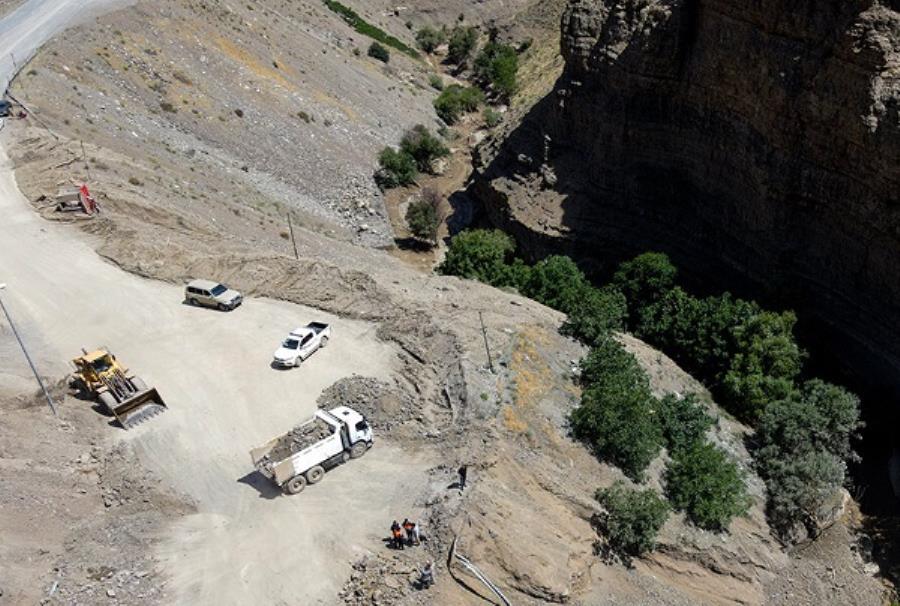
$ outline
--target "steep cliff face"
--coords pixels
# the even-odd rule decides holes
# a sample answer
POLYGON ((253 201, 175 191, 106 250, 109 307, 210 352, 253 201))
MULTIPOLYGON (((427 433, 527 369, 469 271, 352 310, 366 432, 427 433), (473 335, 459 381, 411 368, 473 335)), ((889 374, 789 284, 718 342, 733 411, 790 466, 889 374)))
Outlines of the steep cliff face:
POLYGON ((813 0, 571 0, 561 23, 561 44, 567 67, 553 94, 538 104, 502 145, 485 151, 484 165, 475 186, 492 221, 512 230, 532 255, 561 249, 583 260, 610 263, 648 248, 667 251, 697 284, 729 288, 797 309, 868 382, 900 386, 900 245, 900 12, 900 2, 813 0))

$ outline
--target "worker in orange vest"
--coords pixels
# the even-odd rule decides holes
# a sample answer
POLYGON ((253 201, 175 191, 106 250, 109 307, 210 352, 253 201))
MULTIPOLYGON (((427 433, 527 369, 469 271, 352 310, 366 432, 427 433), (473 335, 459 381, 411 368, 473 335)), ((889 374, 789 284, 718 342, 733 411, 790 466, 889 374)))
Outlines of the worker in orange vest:
POLYGON ((404 549, 403 542, 403 531, 399 523, 395 519, 391 526, 392 540, 394 547, 398 549, 404 549))
POLYGON ((414 530, 415 524, 406 517, 403 522, 402 526, 406 533, 407 542, 409 546, 413 546, 414 530))

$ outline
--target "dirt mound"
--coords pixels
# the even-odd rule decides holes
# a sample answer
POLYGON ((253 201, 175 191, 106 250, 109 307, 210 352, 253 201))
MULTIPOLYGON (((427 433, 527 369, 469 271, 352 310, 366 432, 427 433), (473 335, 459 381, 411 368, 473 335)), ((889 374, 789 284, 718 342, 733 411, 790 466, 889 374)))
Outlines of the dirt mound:
POLYGON ((0 476, 0 506, 4 511, 0 524, 4 540, 0 550, 0 558, 4 563, 2 582, 3 597, 15 603, 96 603, 113 599, 122 604, 167 604, 165 582, 152 550, 163 525, 194 510, 191 502, 169 490, 143 468, 127 445, 109 445, 103 438, 104 424, 88 403, 63 397, 61 384, 53 391, 61 416, 53 419, 41 394, 30 397, 0 397, 0 456, 3 472, 0 476))

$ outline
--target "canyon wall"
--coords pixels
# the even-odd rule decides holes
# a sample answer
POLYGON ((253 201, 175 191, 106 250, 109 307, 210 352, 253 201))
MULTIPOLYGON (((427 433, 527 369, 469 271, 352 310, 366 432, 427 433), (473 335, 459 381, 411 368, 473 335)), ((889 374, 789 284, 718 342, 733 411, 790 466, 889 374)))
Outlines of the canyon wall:
POLYGON ((825 339, 863 386, 900 388, 900 165, 900 2, 850 0, 571 0, 561 22, 561 49, 567 65, 553 93, 536 105, 506 139, 483 148, 474 188, 492 222, 512 231, 531 257, 562 250, 590 267, 606 268, 625 257, 651 249, 669 253, 695 288, 714 290, 727 288, 774 305, 796 308, 810 333, 825 339))

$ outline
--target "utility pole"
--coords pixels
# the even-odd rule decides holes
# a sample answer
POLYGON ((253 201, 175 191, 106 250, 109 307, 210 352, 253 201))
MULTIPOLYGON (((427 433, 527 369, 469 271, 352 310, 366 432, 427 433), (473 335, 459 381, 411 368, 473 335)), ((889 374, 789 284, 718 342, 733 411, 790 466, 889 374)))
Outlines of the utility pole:
POLYGON ((83 140, 80 140, 80 143, 82 160, 87 177, 87 179, 90 183, 91 180, 90 175, 90 170, 88 162, 86 156, 83 140))
MULTIPOLYGON (((41 388, 51 410, 55 416, 58 416, 57 410, 54 403, 33 362, 21 338, 7 308, 3 302, 2 297, 0 297, 0 305, 17 341, 20 346, 25 357, 38 383, 41 388)), ((0 284, 0 290, 6 289, 6 284, 0 284)))
POLYGON ((483 315, 481 311, 479 311, 479 318, 483 335, 484 343, 486 351, 489 369, 490 369, 491 373, 494 373, 494 369, 490 350, 486 332, 486 328, 483 319, 483 315))
POLYGON ((295 256, 295 259, 299 260, 299 257, 296 244, 293 227, 292 228, 292 223, 290 211, 287 214, 289 226, 289 230, 294 252, 295 256))

